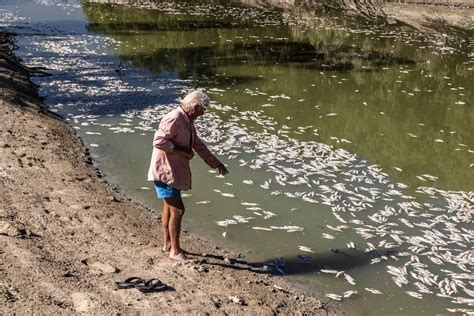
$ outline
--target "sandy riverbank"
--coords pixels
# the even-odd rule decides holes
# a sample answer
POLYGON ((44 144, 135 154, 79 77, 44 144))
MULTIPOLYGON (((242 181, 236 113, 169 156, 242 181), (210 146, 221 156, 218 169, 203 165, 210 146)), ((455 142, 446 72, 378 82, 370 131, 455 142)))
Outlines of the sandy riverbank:
POLYGON ((383 11, 387 19, 401 22, 415 28, 429 33, 446 34, 453 34, 466 35, 473 34, 474 30, 474 7, 470 6, 454 6, 436 5, 404 3, 385 3, 383 6, 383 11))
MULTIPOLYGON (((364 16, 369 19, 380 18, 387 20, 390 23, 401 23, 428 33, 432 33, 442 35, 470 35, 474 30, 474 0, 411 0, 389 1, 368 1, 340 0, 336 1, 320 0, 310 0, 303 2, 292 0, 236 0, 238 2, 248 6, 264 8, 267 7, 276 7, 294 15, 293 17, 300 21, 304 21, 307 18, 314 19, 314 14, 313 9, 320 7, 327 7, 339 10, 344 10, 351 14, 364 16)), ((110 0, 94 0, 98 2, 110 2, 110 0)), ((124 0, 120 3, 129 3, 129 0, 124 0)))
POLYGON ((216 247, 210 242, 185 233, 183 245, 192 253, 193 262, 185 264, 173 262, 160 252, 161 228, 158 216, 118 192, 113 191, 94 167, 87 150, 75 133, 61 118, 44 109, 35 87, 29 79, 31 73, 10 53, 10 45, 5 45, 9 38, 0 33, 0 172, 0 312, 9 314, 13 312, 50 314, 68 312, 85 312, 99 314, 126 313, 159 313, 226 314, 244 313, 272 314, 276 313, 324 315, 335 313, 336 306, 324 304, 311 293, 280 277, 270 276, 262 265, 249 263, 238 254, 216 247), (115 290, 114 282, 131 276, 160 279, 175 290, 144 295, 136 290, 115 290))

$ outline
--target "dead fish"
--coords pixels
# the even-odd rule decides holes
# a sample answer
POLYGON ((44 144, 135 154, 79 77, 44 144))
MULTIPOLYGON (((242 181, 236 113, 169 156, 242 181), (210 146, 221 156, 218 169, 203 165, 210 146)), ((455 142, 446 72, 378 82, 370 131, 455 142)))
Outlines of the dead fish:
POLYGON ((206 201, 199 201, 195 203, 197 204, 208 204, 212 201, 204 200, 206 201))
POLYGON ((370 288, 366 288, 364 289, 374 294, 379 295, 383 294, 382 292, 376 289, 370 288))
POLYGON ((350 275, 346 273, 345 275, 344 273, 344 277, 349 284, 353 285, 357 284, 356 283, 355 279, 350 276, 350 275))
POLYGON ((345 292, 344 291, 343 296, 344 298, 348 298, 354 295, 358 294, 358 292, 354 290, 350 290, 345 292))
POLYGON ((311 248, 304 246, 298 246, 299 250, 303 251, 308 252, 314 253, 315 252, 311 250, 311 248))
POLYGON ((418 299, 422 299, 423 297, 422 295, 416 292, 410 291, 406 291, 407 294, 413 297, 418 299))
POLYGON ((333 300, 341 301, 342 300, 342 296, 341 295, 329 293, 330 294, 325 294, 325 296, 333 300))
POLYGON ((322 236, 323 238, 328 239, 335 239, 335 237, 329 234, 325 233, 323 233, 322 236))

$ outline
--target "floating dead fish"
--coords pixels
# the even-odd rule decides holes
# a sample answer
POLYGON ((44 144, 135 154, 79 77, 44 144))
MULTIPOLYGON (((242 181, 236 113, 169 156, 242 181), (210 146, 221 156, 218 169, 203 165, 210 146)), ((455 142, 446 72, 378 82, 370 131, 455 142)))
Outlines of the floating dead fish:
POLYGON ((221 193, 222 196, 227 197, 235 198, 235 195, 232 193, 221 193))
POLYGON ((256 211, 261 211, 264 210, 260 207, 246 207, 247 210, 256 211))
POLYGON ((374 294, 379 295, 381 295, 384 294, 380 291, 376 289, 370 288, 366 288, 364 289, 374 294))
POLYGON ((249 220, 254 219, 253 217, 245 217, 238 215, 234 215, 233 218, 239 223, 248 223, 249 220))
POLYGON ((207 200, 206 200, 204 201, 199 201, 195 203, 197 204, 208 204, 212 202, 207 200))
POLYGON ((296 226, 270 226, 270 228, 274 229, 283 230, 287 230, 287 232, 300 232, 304 230, 302 227, 296 226))
POLYGON ((325 296, 333 300, 341 301, 342 300, 342 296, 337 294, 333 294, 329 293, 331 294, 325 294, 325 296))
POLYGON ((352 290, 350 290, 343 293, 343 295, 344 298, 349 298, 354 295, 358 294, 358 291, 352 290))
POLYGON ((335 237, 331 235, 326 233, 322 233, 322 237, 326 239, 335 239, 335 237))
POLYGON ((269 218, 277 216, 277 215, 269 211, 263 210, 264 215, 265 214, 263 218, 265 219, 269 219, 269 218))
POLYGON ((410 291, 406 291, 407 294, 415 298, 422 299, 423 297, 422 295, 416 292, 410 291))
POLYGON ((306 252, 310 252, 313 253, 315 252, 311 250, 311 248, 304 246, 298 246, 299 250, 306 252))
POLYGON ((260 204, 256 203, 244 202, 241 202, 241 205, 248 206, 257 206, 260 204))
POLYGON ((259 227, 252 227, 252 229, 256 230, 271 231, 273 230, 271 228, 259 227))
POLYGON ((229 220, 225 220, 216 222, 217 224, 217 225, 221 226, 226 227, 229 225, 237 224, 237 221, 228 219, 229 220))
POLYGON ((356 284, 356 282, 354 278, 349 275, 350 274, 345 273, 344 276, 344 277, 349 284, 354 285, 356 284))

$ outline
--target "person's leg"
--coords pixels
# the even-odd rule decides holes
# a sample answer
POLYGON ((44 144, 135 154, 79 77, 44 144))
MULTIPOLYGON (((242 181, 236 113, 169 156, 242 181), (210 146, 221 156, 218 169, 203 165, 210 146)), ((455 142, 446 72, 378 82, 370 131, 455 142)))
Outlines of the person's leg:
POLYGON ((163 252, 169 252, 171 248, 170 234, 169 229, 170 210, 170 206, 167 204, 166 199, 163 199, 162 221, 163 237, 164 242, 163 249, 162 247, 163 252))
POLYGON ((182 250, 179 242, 182 218, 184 214, 185 210, 183 202, 180 196, 173 198, 164 198, 169 207, 170 214, 168 227, 170 236, 171 245, 170 254, 170 258, 183 261, 187 259, 182 250))

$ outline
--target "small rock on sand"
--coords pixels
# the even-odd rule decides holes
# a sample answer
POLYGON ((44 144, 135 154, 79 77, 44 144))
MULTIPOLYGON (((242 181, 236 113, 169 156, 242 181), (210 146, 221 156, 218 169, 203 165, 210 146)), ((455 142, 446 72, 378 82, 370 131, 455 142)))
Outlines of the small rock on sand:
POLYGON ((96 305, 92 300, 88 294, 79 292, 76 292, 71 295, 73 302, 74 307, 77 312, 88 312, 95 308, 96 305))
POLYGON ((107 263, 103 263, 103 262, 86 259, 87 260, 83 260, 83 263, 87 265, 89 267, 97 270, 101 272, 109 274, 112 273, 118 273, 120 270, 117 268, 107 263))
POLYGON ((18 236, 19 234, 18 228, 17 228, 10 223, 6 221, 0 221, 0 235, 4 235, 12 237, 18 236))
POLYGON ((228 297, 230 301, 236 304, 241 305, 246 305, 244 300, 241 298, 234 296, 230 296, 228 297))
POLYGON ((27 238, 35 237, 39 237, 41 236, 37 234, 26 228, 18 227, 17 228, 14 224, 7 221, 0 221, 0 235, 5 235, 10 237, 27 238))

